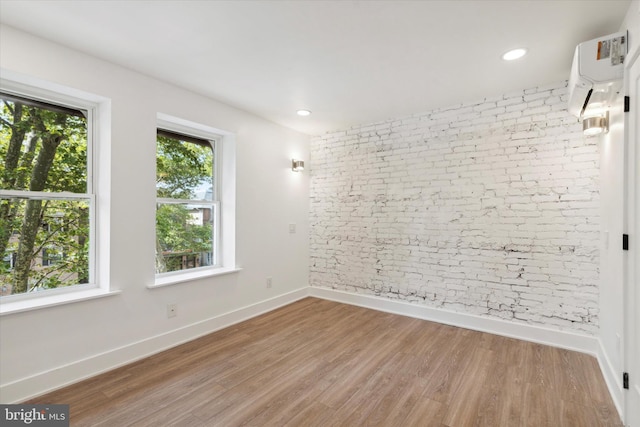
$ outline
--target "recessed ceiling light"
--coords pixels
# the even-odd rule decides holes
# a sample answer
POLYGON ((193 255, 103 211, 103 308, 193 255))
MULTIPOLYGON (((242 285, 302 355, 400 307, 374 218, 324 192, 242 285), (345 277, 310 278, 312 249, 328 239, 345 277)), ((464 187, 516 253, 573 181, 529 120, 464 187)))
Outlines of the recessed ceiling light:
POLYGON ((517 48, 519 49, 514 49, 507 52, 502 55, 502 59, 508 61, 518 59, 522 57, 527 53, 527 49, 523 48, 517 48))
POLYGON ((297 110, 297 114, 304 117, 309 116, 311 113, 311 111, 302 109, 301 110, 297 110))

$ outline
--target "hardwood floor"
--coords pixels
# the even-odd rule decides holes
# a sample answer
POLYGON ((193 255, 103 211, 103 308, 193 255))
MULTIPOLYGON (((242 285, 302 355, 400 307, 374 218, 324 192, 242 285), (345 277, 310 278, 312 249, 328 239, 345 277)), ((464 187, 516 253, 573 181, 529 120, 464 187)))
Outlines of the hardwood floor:
POLYGON ((440 427, 479 426, 551 426, 555 427, 622 426, 595 359, 584 354, 313 298, 308 298, 285 307, 118 369, 32 400, 28 403, 70 403, 71 426, 402 426, 440 427))

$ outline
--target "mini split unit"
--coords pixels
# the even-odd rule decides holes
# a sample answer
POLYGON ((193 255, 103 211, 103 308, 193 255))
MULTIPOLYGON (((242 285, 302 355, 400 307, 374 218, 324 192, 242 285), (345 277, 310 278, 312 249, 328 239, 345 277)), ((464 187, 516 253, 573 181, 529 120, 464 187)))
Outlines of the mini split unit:
POLYGON ((605 126, 596 127, 595 123, 606 123, 609 109, 622 88, 624 61, 627 51, 627 32, 620 32, 581 43, 576 47, 569 82, 569 88, 568 111, 582 120, 586 135, 592 135, 606 130, 605 126))

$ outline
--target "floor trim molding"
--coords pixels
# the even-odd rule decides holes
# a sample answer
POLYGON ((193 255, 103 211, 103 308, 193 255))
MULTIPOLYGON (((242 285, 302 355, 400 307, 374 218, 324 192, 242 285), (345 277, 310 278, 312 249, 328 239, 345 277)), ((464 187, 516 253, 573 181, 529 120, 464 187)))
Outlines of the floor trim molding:
POLYGON ((613 367, 599 338, 592 336, 570 332, 545 328, 539 326, 515 323, 503 320, 462 313, 368 295, 358 294, 326 288, 309 287, 309 296, 391 313, 494 334, 585 353, 594 356, 597 360, 615 406, 623 420, 622 387, 618 374, 613 367))
POLYGON ((598 350, 597 357, 598 363, 606 384, 609 390, 609 392, 621 418, 624 419, 624 400, 622 383, 620 378, 621 374, 617 372, 610 360, 602 341, 598 338, 598 350))
POLYGON ((440 323, 509 337, 576 351, 589 354, 598 358, 600 348, 597 337, 592 336, 545 328, 539 326, 517 323, 499 319, 456 312, 400 301, 370 295, 356 294, 327 288, 311 287, 309 291, 309 296, 330 300, 396 314, 432 321, 440 323))
POLYGON ((306 287, 225 313, 158 335, 50 370, 2 385, 2 400, 6 403, 18 403, 100 374, 155 354, 205 335, 260 315, 310 296, 371 309, 514 338, 586 353, 596 357, 614 403, 620 414, 622 407, 619 378, 609 360, 601 342, 597 337, 497 319, 424 306, 407 302, 319 287, 306 287))
POLYGON ((1 390, 3 403, 18 403, 100 374, 150 356, 189 341, 260 315, 292 303, 308 296, 308 286, 288 293, 225 313, 158 335, 148 338, 102 353, 83 359, 9 383, 2 385, 1 390))

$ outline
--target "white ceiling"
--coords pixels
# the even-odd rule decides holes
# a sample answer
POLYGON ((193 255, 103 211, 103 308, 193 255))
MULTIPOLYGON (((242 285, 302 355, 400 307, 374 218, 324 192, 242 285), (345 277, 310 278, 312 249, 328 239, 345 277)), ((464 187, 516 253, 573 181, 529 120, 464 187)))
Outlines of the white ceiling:
POLYGON ((0 22, 206 95, 304 133, 315 134, 506 93, 568 78, 573 52, 577 43, 618 31, 631 0, 596 0, 354 1, 0 1, 0 22), (530 51, 525 58, 509 63, 500 59, 503 52, 522 45, 530 51), (302 107, 314 112, 309 118, 299 118, 294 112, 302 107))

